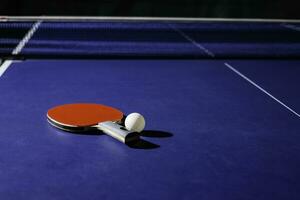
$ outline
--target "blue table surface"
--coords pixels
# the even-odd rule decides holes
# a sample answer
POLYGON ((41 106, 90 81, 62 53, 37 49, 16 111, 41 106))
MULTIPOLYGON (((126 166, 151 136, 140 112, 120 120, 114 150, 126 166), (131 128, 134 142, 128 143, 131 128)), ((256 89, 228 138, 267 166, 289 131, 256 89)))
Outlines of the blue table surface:
POLYGON ((217 199, 256 199, 286 199, 300 199, 300 134, 300 95, 299 91, 300 61, 300 50, 299 23, 263 23, 203 22, 199 23, 151 22, 44 22, 0 22, 0 57, 20 57, 28 60, 13 63, 0 78, 0 175, 0 199, 135 199, 139 200, 168 199, 217 199), (46 111, 57 104, 88 102, 104 104, 119 108, 126 113, 139 112, 145 116, 147 123, 140 142, 134 145, 127 146, 103 134, 72 134, 58 130, 48 124, 46 118, 46 111), (23 47, 13 54, 33 27, 37 27, 23 47), (103 61, 97 58, 114 58, 103 61), (160 60, 144 58, 165 58, 160 60))
POLYGON ((299 90, 300 60, 211 60, 29 60, 13 63, 0 79, 0 126, 0 199, 7 199, 146 199, 225 199, 232 200, 236 199, 275 200, 284 199, 295 200, 300 198, 300 118, 237 74, 224 64, 226 62, 297 112, 300 112, 300 95, 299 90), (75 102, 89 102, 105 104, 119 108, 126 113, 139 112, 145 116, 147 124, 140 143, 134 146, 127 146, 105 135, 93 135, 73 134, 57 130, 49 125, 46 120, 46 111, 56 105, 75 102))

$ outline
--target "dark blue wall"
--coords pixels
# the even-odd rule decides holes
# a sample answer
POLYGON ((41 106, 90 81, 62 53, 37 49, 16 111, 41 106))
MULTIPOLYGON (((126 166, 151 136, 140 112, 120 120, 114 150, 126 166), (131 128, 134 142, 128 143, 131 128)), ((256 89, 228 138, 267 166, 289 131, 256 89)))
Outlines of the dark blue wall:
POLYGON ((297 0, 147 0, 78 0, 52 0, 48 1, 34 0, 2 0, 0 7, 0 15, 71 15, 116 16, 161 16, 184 17, 222 17, 245 18, 300 18, 300 12, 298 12, 300 5, 297 0))

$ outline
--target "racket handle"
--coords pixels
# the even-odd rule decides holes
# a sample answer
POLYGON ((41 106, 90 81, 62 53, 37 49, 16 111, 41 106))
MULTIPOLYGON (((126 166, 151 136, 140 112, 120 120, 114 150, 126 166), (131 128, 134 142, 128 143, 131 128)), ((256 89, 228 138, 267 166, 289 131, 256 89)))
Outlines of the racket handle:
POLYGON ((102 122, 98 124, 98 128, 106 134, 118 140, 123 143, 129 143, 135 141, 139 139, 139 134, 136 132, 132 132, 128 131, 122 126, 118 124, 113 122, 108 121, 106 122, 102 122))

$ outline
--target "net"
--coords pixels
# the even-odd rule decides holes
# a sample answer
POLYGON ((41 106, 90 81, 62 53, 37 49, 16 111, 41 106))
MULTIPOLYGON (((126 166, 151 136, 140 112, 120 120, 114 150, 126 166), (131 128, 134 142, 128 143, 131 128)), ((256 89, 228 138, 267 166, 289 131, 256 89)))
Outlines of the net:
POLYGON ((136 21, 132 22, 118 21, 77 22, 73 21, 51 21, 39 22, 39 25, 30 36, 16 56, 12 53, 18 45, 28 34, 36 24, 36 22, 8 22, 0 22, 0 57, 25 58, 140 58, 194 58, 199 59, 222 58, 299 58, 300 54, 300 25, 291 23, 261 22, 184 22, 150 21, 144 22, 136 21))

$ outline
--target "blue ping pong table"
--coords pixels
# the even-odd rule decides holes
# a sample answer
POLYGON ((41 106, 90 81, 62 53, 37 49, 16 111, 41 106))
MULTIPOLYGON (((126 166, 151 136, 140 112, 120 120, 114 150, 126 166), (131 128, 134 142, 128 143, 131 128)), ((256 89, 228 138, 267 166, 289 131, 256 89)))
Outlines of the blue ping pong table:
POLYGON ((171 21, 144 20, 122 21, 113 20, 59 21, 37 19, 33 20, 7 20, 0 23, 0 55, 2 62, 0 69, 0 199, 136 199, 140 200, 165 199, 216 199, 295 200, 300 198, 300 56, 300 24, 293 22, 171 21), (133 145, 125 145, 101 133, 85 134, 74 134, 58 130, 48 124, 46 117, 47 109, 57 105, 78 102, 100 103, 118 108, 125 113, 140 112, 146 117, 146 128, 141 134, 141 140, 133 145))

